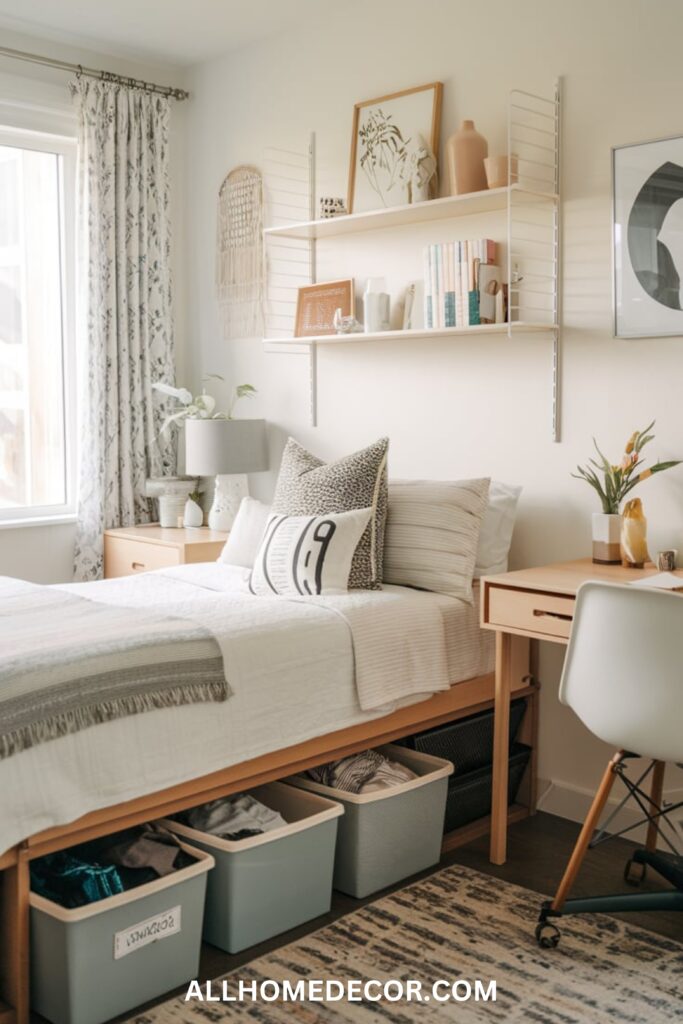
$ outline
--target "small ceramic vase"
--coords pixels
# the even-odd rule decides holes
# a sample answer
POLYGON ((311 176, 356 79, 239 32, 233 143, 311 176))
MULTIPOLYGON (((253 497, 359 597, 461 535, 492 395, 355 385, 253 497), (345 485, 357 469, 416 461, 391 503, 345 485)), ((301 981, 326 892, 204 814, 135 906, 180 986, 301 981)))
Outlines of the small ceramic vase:
POLYGON ((488 155, 488 145, 486 140, 475 128, 474 121, 465 120, 459 130, 446 141, 446 152, 450 190, 450 194, 456 195, 483 190, 488 188, 484 162, 488 155))
POLYGON ((516 183, 518 179, 518 158, 514 153, 508 162, 508 155, 489 157, 484 160, 485 171, 487 179, 488 188, 491 189, 506 187, 510 184, 516 183))
POLYGON ((620 564, 622 559, 620 543, 622 526, 622 516, 617 514, 593 513, 592 520, 592 559, 595 564, 620 564))
POLYGON ((650 561, 647 545, 647 521, 643 513, 641 498, 634 498, 625 504, 623 514, 623 522, 621 534, 621 550, 622 562, 630 568, 643 568, 646 562, 650 561))
POLYGON ((188 497, 185 503, 183 519, 183 525, 188 528, 197 528, 202 526, 204 515, 201 506, 194 500, 188 497))

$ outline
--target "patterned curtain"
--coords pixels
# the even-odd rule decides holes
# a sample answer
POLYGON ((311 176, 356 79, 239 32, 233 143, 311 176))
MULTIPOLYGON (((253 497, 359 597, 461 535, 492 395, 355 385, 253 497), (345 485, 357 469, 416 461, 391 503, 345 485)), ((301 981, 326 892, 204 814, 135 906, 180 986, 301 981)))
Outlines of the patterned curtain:
POLYGON ((80 77, 70 84, 79 119, 79 239, 80 253, 79 302, 80 370, 79 409, 80 429, 79 506, 75 558, 75 579, 94 580, 103 574, 103 529, 150 521, 150 504, 144 493, 146 477, 174 473, 176 461, 175 441, 172 432, 158 433, 166 411, 164 400, 151 391, 153 382, 174 380, 174 353, 171 308, 170 249, 169 128, 170 102, 166 97, 104 81, 80 77))

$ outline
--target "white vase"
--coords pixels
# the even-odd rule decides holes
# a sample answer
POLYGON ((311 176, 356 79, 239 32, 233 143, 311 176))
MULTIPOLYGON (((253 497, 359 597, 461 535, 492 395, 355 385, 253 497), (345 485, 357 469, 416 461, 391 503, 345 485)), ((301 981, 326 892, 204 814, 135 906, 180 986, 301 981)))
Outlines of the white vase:
POLYGON ((184 527, 191 528, 197 528, 202 526, 204 517, 203 510, 199 504, 193 499, 188 497, 184 506, 183 523, 184 527))
POLYGON ((183 494, 171 493, 167 493, 159 496, 159 525, 165 528, 177 528, 179 517, 183 516, 185 500, 183 494))
POLYGON ((621 548, 620 544, 622 523, 622 516, 617 514, 593 513, 592 520, 592 559, 594 563, 603 564, 621 564, 621 548))

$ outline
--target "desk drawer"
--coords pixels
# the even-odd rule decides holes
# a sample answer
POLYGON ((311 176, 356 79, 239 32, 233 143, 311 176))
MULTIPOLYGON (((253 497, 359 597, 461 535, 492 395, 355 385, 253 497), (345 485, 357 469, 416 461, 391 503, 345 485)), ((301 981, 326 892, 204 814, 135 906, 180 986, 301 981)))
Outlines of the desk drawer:
POLYGON ((493 586, 489 589, 488 606, 488 622, 492 625, 565 639, 569 637, 574 610, 575 598, 556 596, 531 591, 513 590, 493 586))
POLYGON ((104 572, 105 578, 115 578, 180 564, 179 550, 175 547, 151 544, 122 538, 104 536, 104 572))

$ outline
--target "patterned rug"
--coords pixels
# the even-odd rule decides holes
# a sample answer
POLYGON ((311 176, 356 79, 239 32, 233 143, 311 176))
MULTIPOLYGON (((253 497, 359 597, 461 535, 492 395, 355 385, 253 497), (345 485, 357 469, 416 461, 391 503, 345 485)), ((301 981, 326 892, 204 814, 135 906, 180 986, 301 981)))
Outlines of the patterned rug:
MULTIPOLYGON (((486 989, 491 978, 496 981, 496 1001, 405 1002, 199 1002, 175 998, 131 1019, 138 1024, 222 1024, 238 1020, 273 1024, 347 1022, 362 1024, 431 1024, 435 1022, 537 1022, 547 1024, 658 1024, 683 1018, 683 945, 603 915, 569 917, 561 922, 562 940, 554 951, 539 950, 533 936, 541 898, 536 893, 456 865, 389 895, 291 944, 262 957, 224 977, 233 995, 239 980, 259 986, 267 979, 294 984, 300 979, 417 979, 428 995, 435 980, 467 980, 473 987, 478 978, 486 989)), ((221 979, 213 982, 213 994, 221 994, 221 979)), ((459 986, 459 996, 466 995, 466 987, 459 986)))

